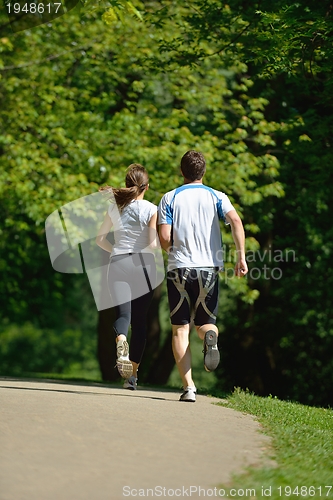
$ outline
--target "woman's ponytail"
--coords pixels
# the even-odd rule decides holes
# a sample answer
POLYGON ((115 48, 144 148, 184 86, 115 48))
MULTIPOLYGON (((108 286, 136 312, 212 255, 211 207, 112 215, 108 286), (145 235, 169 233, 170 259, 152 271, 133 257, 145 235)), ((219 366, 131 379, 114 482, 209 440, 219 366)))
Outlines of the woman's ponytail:
POLYGON ((127 174, 125 179, 126 187, 124 188, 114 188, 110 186, 104 186, 99 189, 100 192, 112 192, 119 210, 123 210, 126 206, 138 197, 146 188, 148 184, 148 174, 146 170, 142 165, 138 164, 131 164, 128 168, 127 174))

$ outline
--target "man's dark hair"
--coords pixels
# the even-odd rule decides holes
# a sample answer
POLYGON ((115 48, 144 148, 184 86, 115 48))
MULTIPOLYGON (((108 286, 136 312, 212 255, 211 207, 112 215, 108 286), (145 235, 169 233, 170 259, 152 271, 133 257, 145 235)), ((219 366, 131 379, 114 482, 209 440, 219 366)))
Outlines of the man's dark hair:
POLYGON ((190 150, 184 154, 181 160, 181 170, 184 177, 188 180, 193 181, 202 179, 205 173, 206 169, 206 164, 205 159, 202 153, 192 150, 190 150))

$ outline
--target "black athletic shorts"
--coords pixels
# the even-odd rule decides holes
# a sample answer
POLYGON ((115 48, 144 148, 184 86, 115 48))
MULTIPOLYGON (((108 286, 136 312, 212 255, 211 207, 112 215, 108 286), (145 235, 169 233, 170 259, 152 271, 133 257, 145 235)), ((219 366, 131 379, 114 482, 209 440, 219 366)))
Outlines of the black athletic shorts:
POLYGON ((174 325, 184 325, 190 323, 192 313, 195 326, 201 326, 205 324, 215 324, 218 307, 218 297, 219 293, 218 280, 218 268, 210 267, 212 268, 177 268, 167 273, 167 286, 171 323, 174 325))

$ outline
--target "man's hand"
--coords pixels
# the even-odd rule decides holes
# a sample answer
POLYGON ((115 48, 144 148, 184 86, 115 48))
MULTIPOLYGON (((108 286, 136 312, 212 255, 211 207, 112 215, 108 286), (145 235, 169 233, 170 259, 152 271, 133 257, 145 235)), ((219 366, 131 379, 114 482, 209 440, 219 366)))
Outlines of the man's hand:
POLYGON ((248 267, 245 259, 238 259, 240 260, 236 263, 235 270, 235 275, 239 277, 245 276, 246 275, 248 271, 248 267))

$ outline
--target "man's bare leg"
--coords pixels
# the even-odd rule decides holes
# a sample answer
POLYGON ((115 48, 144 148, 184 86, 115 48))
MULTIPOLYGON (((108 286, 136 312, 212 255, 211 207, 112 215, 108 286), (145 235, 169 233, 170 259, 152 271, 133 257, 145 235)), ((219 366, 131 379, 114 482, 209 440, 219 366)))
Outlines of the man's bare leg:
POLYGON ((213 330, 218 336, 218 330, 215 324, 204 324, 204 325, 195 327, 198 335, 201 340, 204 340, 206 332, 210 330, 213 330))
POLYGON ((172 325, 172 347, 174 356, 177 366, 179 373, 181 377, 184 388, 189 387, 195 387, 192 377, 191 364, 191 354, 189 342, 190 324, 184 325, 172 325))
POLYGON ((204 341, 204 367, 207 372, 214 371, 217 367, 220 361, 220 356, 217 345, 218 331, 216 325, 210 324, 206 324, 201 326, 196 326, 197 332, 200 339, 204 341))

